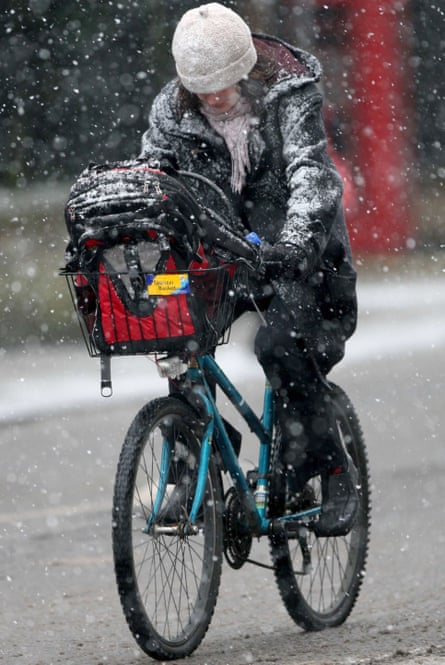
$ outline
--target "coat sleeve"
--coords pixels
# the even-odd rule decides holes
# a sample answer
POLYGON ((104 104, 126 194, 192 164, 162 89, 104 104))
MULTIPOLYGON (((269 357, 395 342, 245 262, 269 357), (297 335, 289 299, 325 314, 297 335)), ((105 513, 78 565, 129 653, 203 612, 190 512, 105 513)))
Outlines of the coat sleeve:
POLYGON ((316 266, 325 249, 342 200, 343 183, 327 152, 327 141, 321 109, 322 105, 322 96, 315 85, 309 85, 294 94, 286 95, 281 102, 278 113, 288 190, 287 214, 285 223, 280 236, 280 242, 295 246, 297 253, 303 257, 307 272, 311 272, 316 266))
POLYGON ((172 133, 177 124, 173 99, 173 83, 169 83, 154 99, 149 115, 148 128, 143 135, 142 139, 140 159, 149 159, 151 158, 160 160, 167 159, 175 168, 177 165, 177 158, 172 146, 176 144, 172 139, 172 133))

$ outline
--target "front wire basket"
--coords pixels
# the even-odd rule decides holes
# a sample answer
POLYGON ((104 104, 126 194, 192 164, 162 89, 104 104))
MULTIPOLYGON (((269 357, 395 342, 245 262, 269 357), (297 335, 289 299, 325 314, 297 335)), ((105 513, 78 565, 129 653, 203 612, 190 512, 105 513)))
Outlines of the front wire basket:
POLYGON ((205 353, 220 345, 228 342, 237 300, 246 283, 247 271, 243 263, 232 263, 214 268, 151 274, 145 273, 135 281, 129 272, 116 272, 102 263, 98 272, 87 272, 65 273, 70 293, 88 352, 92 357, 108 355, 175 354, 185 357, 198 352, 205 353))

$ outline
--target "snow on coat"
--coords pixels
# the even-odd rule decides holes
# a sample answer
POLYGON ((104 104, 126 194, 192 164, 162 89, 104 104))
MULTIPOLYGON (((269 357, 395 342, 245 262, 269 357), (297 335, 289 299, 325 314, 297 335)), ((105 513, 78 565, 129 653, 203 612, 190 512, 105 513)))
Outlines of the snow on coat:
MULTIPOLYGON (((199 173, 216 182, 232 200, 246 227, 270 243, 283 242, 294 246, 305 258, 307 284, 314 284, 323 300, 322 307, 327 318, 342 318, 346 338, 354 331, 356 322, 355 277, 342 205, 343 183, 327 152, 327 143, 322 114, 322 97, 317 84, 321 75, 321 66, 314 56, 272 37, 255 35, 256 50, 272 51, 281 68, 279 74, 263 95, 257 121, 252 125, 248 138, 251 169, 240 198, 230 190, 231 168, 230 154, 222 137, 217 134, 199 111, 189 110, 182 114, 178 113, 178 81, 172 81, 164 87, 154 101, 149 118, 149 127, 142 139, 142 157, 167 158, 178 168, 199 173), (325 288, 320 289, 321 281, 325 288)), ((283 279, 274 282, 274 289, 291 307, 294 303, 291 281, 283 279)))

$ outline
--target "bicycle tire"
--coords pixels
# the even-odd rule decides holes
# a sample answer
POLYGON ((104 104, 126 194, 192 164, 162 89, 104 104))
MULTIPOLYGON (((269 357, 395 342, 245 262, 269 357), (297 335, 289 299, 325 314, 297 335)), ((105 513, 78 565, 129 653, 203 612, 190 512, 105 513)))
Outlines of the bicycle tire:
MULTIPOLYGON (((290 616, 299 626, 308 631, 316 631, 342 624, 352 611, 360 591, 366 565, 369 541, 370 517, 370 498, 368 457, 360 423, 353 406, 345 392, 338 385, 330 384, 332 401, 340 434, 358 470, 360 506, 354 525, 347 536, 318 538, 311 529, 307 530, 305 548, 310 553, 311 567, 309 571, 304 570, 304 555, 302 543, 283 534, 270 537, 270 544, 276 579, 282 600, 290 616)), ((276 515, 284 513, 286 499, 282 473, 277 472, 272 479, 272 492, 275 504, 272 508, 276 515)), ((320 476, 310 481, 316 504, 321 500, 320 476)), ((279 454, 277 446, 273 454, 279 454)), ((279 464, 272 467, 279 468, 279 464)))
MULTIPOLYGON (((154 400, 143 407, 132 422, 123 445, 116 474, 113 505, 113 550, 116 579, 122 608, 130 630, 139 646, 146 653, 157 660, 169 660, 188 656, 197 648, 209 627, 216 603, 221 575, 223 535, 222 515, 223 505, 221 476, 215 461, 211 457, 203 502, 198 516, 199 535, 151 535, 144 532, 159 486, 162 447, 166 440, 173 453, 169 461, 167 488, 183 488, 185 505, 190 506, 196 479, 200 449, 199 424, 190 406, 171 396, 154 400)), ((158 524, 166 520, 167 511, 160 510, 158 524)), ((178 512, 178 521, 185 516, 183 505, 178 512)))

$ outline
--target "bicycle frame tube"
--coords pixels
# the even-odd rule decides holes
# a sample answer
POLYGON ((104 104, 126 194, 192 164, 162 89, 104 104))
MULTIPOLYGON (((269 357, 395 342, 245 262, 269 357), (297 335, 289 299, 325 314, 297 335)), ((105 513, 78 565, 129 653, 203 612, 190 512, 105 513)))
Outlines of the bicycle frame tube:
POLYGON ((273 392, 268 382, 265 387, 262 419, 259 418, 236 389, 211 355, 199 357, 198 362, 204 376, 209 375, 213 377, 218 385, 244 419, 250 429, 258 438, 260 445, 258 465, 258 478, 256 490, 257 502, 255 500, 246 478, 240 467, 223 422, 206 383, 208 399, 211 403, 212 412, 218 432, 218 447, 224 463, 240 493, 244 498, 252 525, 257 532, 266 534, 269 524, 269 520, 265 518, 268 486, 267 475, 269 468, 273 422, 273 392))
MULTIPOLYGON (((274 405, 273 392, 270 384, 266 382, 264 394, 263 411, 261 420, 255 413, 236 389, 211 355, 197 357, 198 367, 189 368, 188 373, 193 382, 197 384, 197 392, 201 397, 209 418, 202 444, 197 486, 190 514, 190 518, 193 525, 203 498, 215 425, 218 432, 218 448, 225 466, 243 498, 249 522, 254 533, 258 536, 268 534, 272 525, 272 520, 266 517, 267 498, 269 486, 268 476, 270 461, 272 434, 274 419, 274 405), (253 493, 241 468, 205 376, 212 376, 233 405, 241 415, 259 440, 260 445, 256 489, 253 493)), ((320 512, 321 508, 317 507, 291 515, 275 518, 274 523, 297 522, 312 517, 320 512)))
POLYGON ((162 452, 159 482, 152 511, 150 516, 146 523, 145 532, 149 533, 155 518, 159 513, 165 494, 167 483, 168 471, 171 455, 171 445, 168 440, 164 438, 162 446, 162 452))
POLYGON ((204 372, 204 374, 209 374, 215 378, 217 383, 244 419, 249 426, 252 432, 257 436, 260 441, 270 443, 270 439, 272 428, 272 412, 271 414, 272 397, 271 390, 268 402, 269 414, 267 414, 267 423, 262 422, 247 403, 211 355, 206 355, 198 358, 199 366, 204 372))
POLYGON ((238 487, 241 493, 246 499, 249 514, 251 518, 251 527, 257 532, 261 531, 261 520, 245 476, 240 468, 222 420, 206 382, 203 379, 203 386, 196 389, 196 393, 200 395, 209 416, 209 422, 201 442, 201 452, 198 473, 197 485, 190 513, 190 520, 193 525, 203 499, 215 427, 218 431, 218 448, 234 482, 238 487))
MULTIPOLYGON (((203 501, 210 457, 213 440, 214 424, 214 420, 211 416, 206 427, 201 443, 201 448, 200 461, 199 465, 197 483, 189 517, 192 524, 194 524, 200 507, 203 501)), ((200 395, 210 416, 214 410, 214 405, 210 402, 210 397, 206 395, 201 390, 200 395)))

